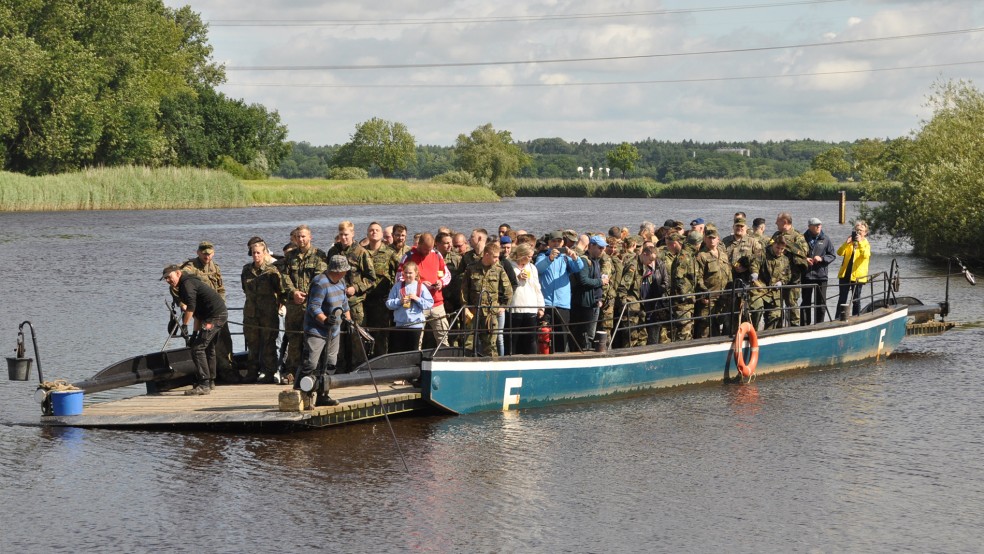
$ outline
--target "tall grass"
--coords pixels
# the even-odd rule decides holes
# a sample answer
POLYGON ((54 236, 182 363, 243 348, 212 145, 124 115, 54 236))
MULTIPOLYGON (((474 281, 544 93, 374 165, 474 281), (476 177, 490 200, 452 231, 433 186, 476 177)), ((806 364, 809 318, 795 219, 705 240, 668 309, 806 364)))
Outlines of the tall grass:
POLYGON ((0 211, 116 210, 137 209, 172 209, 242 207, 248 205, 248 196, 241 182, 225 172, 190 168, 152 168, 130 166, 90 169, 74 173, 34 177, 0 171, 0 211))
POLYGON ((603 181, 548 179, 518 179, 516 196, 623 198, 751 199, 804 200, 828 200, 838 198, 841 190, 846 191, 848 199, 859 200, 861 192, 856 183, 805 183, 795 178, 762 180, 750 179, 692 179, 663 184, 651 179, 638 179, 603 181))
POLYGON ((244 183, 253 205, 329 205, 393 203, 400 204, 470 202, 492 202, 500 200, 489 188, 385 179, 343 180, 345 181, 305 179, 301 180, 280 180, 248 181, 244 183))

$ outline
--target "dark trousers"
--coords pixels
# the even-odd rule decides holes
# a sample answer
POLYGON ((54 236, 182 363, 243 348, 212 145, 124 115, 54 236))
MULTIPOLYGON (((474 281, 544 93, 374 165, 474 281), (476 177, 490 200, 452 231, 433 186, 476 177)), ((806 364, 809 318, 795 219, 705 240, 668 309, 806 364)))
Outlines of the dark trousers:
POLYGON ((580 348, 583 351, 591 350, 591 343, 596 332, 599 308, 595 306, 589 307, 573 307, 570 314, 571 320, 571 327, 573 335, 577 341, 580 348))
POLYGON ((839 281, 839 294, 835 318, 840 319, 844 311, 844 306, 847 302, 849 294, 853 297, 852 308, 852 315, 859 315, 860 311, 860 298, 862 291, 863 283, 855 283, 846 278, 841 278, 839 281))
POLYGON ((803 282, 801 306, 801 325, 808 325, 815 323, 820 323, 824 321, 826 310, 826 302, 827 280, 817 280, 804 278, 803 282), (816 287, 810 285, 817 285, 816 287))
POLYGON ((389 339, 390 345, 390 352, 397 352, 416 351, 420 349, 420 343, 423 331, 423 327, 418 328, 406 327, 397 327, 391 330, 389 339))
POLYGON ((508 313, 507 316, 509 332, 506 337, 506 348, 513 354, 533 354, 537 353, 537 315, 534 313, 508 313))
POLYGON ((547 313, 550 317, 552 330, 552 348, 553 352, 569 352, 568 340, 572 330, 570 324, 570 309, 554 307, 547 307, 547 313))
POLYGON ((221 330, 226 324, 226 317, 218 317, 205 321, 213 326, 207 330, 203 326, 191 341, 191 353, 197 372, 197 385, 207 385, 209 381, 215 381, 217 372, 216 342, 221 330))

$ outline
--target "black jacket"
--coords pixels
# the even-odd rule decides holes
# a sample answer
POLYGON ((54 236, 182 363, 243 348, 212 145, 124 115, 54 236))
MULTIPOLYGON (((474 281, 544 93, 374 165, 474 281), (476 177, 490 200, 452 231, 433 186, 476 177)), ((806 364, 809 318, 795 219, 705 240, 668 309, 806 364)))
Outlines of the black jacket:
POLYGON ((585 266, 581 271, 571 276, 572 291, 571 294, 571 306, 581 308, 595 307, 598 301, 602 299, 603 287, 601 279, 601 269, 600 260, 594 260, 587 256, 581 256, 585 266))
POLYGON ((179 297, 182 303, 186 305, 186 310, 193 313, 196 318, 202 321, 208 321, 220 317, 227 320, 228 316, 226 304, 219 294, 213 288, 196 277, 182 272, 177 286, 179 297))
POLYGON ((836 259, 836 249, 825 233, 822 230, 817 237, 811 237, 809 231, 803 235, 808 247, 807 257, 822 256, 822 261, 809 266, 803 274, 801 278, 816 281, 828 281, 828 265, 836 259))

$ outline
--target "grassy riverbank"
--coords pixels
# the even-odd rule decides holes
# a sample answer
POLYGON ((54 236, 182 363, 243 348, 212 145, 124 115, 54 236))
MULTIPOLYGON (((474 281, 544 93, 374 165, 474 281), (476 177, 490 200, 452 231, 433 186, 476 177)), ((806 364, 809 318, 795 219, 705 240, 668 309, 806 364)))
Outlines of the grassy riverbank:
POLYGON ((247 193, 239 180, 224 172, 185 168, 169 168, 151 169, 143 167, 120 167, 91 169, 75 173, 32 177, 14 173, 0 172, 0 211, 42 211, 164 209, 244 207, 249 204, 247 193))
POLYGON ((91 169, 76 173, 33 177, 14 173, 0 172, 0 211, 54 211, 224 208, 278 205, 338 205, 347 204, 491 202, 499 198, 488 188, 376 179, 341 181, 317 180, 293 180, 241 181, 225 172, 188 168, 151 168, 125 167, 91 169))
POLYGON ((547 179, 518 179, 516 196, 622 198, 750 199, 793 200, 828 200, 838 198, 841 190, 846 191, 849 200, 858 200, 861 194, 856 183, 817 183, 805 184, 796 178, 763 180, 749 179, 736 180, 724 179, 699 180, 695 179, 675 181, 666 185, 650 179, 615 180, 605 181, 547 179))
POLYGON ((363 204, 400 204, 478 202, 494 202, 500 199, 487 187, 473 187, 432 183, 425 181, 412 182, 390 179, 345 180, 341 181, 305 179, 301 180, 274 179, 262 181, 247 181, 243 183, 250 196, 252 205, 330 205, 363 204))

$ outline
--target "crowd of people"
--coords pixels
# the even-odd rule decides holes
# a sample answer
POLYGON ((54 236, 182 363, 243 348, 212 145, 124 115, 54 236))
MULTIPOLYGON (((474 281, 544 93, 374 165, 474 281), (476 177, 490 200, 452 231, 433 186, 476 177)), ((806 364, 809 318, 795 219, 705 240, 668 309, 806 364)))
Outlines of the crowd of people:
MULTIPOLYGON (((804 232, 796 230, 789 212, 777 214, 774 233, 767 233, 765 218, 749 219, 738 211, 727 234, 699 217, 688 223, 667 219, 662 226, 643 221, 637 234, 616 225, 604 233, 582 233, 562 228, 539 236, 503 223, 494 235, 479 227, 466 234, 442 227, 435 233, 421 232, 408 242, 407 226, 371 223, 359 240, 352 222, 342 221, 328 251, 315 247, 310 227, 301 224, 290 232, 290 241, 277 256, 260 236, 247 242, 251 262, 242 267, 241 285, 246 297, 242 322, 249 364, 267 382, 295 383, 325 367, 334 372, 342 340, 351 340, 348 364, 355 365, 369 356, 439 346, 459 347, 485 356, 590 350, 600 341, 618 348, 730 334, 740 318, 766 329, 824 322, 827 314, 828 266, 842 255, 836 318, 847 305, 856 316, 870 256, 866 223, 858 221, 840 246, 824 233, 822 220, 810 217, 804 232), (341 333, 345 321, 372 334, 371 351, 357 333, 341 333), (282 319, 286 351, 278 347, 282 319)), ((215 382, 215 341, 229 340, 224 284, 211 242, 200 243, 196 258, 165 268, 164 277, 182 309, 182 324, 194 323, 194 334, 187 334, 199 372, 197 384, 188 394, 207 394, 215 382)), ((323 394, 318 404, 335 402, 323 394)))

